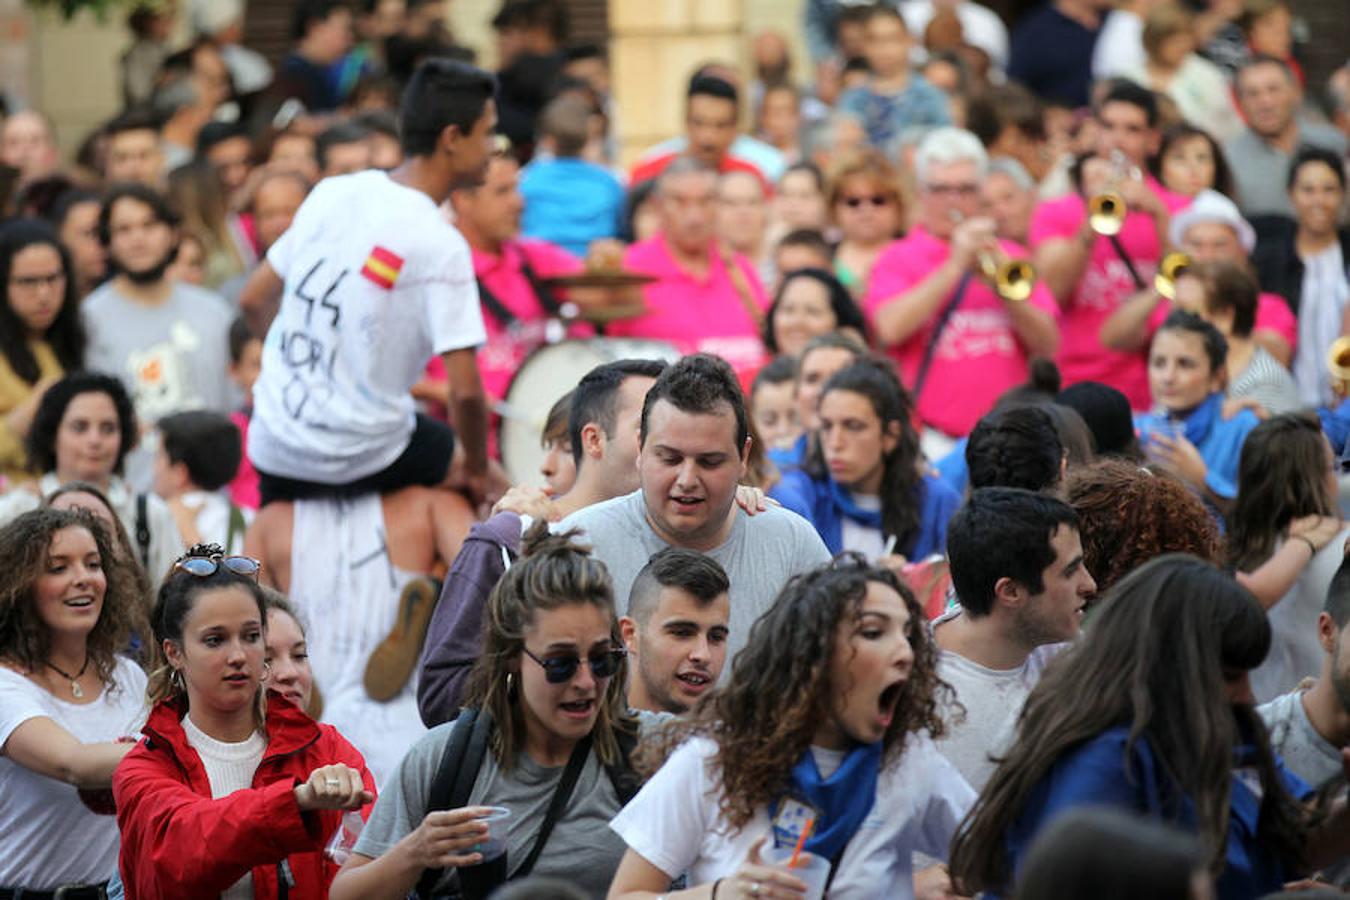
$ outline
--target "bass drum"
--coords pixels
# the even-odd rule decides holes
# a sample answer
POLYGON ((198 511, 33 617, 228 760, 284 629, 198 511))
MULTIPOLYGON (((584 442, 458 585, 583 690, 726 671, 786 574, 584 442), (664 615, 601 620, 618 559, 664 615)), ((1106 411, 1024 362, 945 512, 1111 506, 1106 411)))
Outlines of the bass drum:
POLYGON ((544 454, 541 444, 541 435, 550 409, 557 400, 576 386, 580 379, 598 365, 625 359, 677 360, 680 354, 674 346, 663 341, 613 338, 594 338, 583 340, 569 340, 538 348, 527 357, 516 372, 507 391, 505 400, 496 407, 500 417, 498 439, 503 465, 514 484, 541 484, 539 470, 544 454))

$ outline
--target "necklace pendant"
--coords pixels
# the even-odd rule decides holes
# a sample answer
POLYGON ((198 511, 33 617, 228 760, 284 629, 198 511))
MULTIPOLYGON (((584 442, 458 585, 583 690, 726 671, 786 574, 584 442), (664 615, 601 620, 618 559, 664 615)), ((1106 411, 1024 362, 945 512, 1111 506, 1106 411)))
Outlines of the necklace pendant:
POLYGON ((72 695, 76 699, 82 699, 84 695, 84 691, 78 682, 72 679, 71 684, 72 695))

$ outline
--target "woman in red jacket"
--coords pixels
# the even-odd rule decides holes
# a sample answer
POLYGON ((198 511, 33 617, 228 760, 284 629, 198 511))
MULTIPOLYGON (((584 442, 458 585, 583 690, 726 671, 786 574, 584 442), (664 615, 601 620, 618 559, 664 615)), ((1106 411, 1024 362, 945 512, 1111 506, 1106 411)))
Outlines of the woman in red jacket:
POLYGON ((155 705, 143 730, 146 739, 129 754, 115 773, 113 787, 122 842, 119 868, 128 897, 145 900, 193 897, 253 900, 325 898, 337 866, 322 855, 325 843, 338 830, 344 809, 369 811, 375 788, 361 754, 330 726, 317 724, 280 694, 263 695, 266 612, 255 559, 224 556, 218 545, 197 546, 181 559, 161 588, 151 622, 161 664, 150 680, 150 698, 155 705))

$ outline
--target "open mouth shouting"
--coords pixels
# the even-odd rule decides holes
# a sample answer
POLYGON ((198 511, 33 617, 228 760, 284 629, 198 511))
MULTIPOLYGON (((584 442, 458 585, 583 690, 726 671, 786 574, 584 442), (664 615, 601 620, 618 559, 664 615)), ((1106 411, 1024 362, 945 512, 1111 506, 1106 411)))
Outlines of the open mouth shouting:
POLYGON ((887 685, 881 692, 878 698, 878 705, 877 722, 883 731, 889 728, 894 719, 896 710, 906 681, 900 678, 887 685))
POLYGON ((574 720, 587 720, 595 713, 597 703, 596 698, 585 698, 560 703, 559 707, 564 717, 574 720))

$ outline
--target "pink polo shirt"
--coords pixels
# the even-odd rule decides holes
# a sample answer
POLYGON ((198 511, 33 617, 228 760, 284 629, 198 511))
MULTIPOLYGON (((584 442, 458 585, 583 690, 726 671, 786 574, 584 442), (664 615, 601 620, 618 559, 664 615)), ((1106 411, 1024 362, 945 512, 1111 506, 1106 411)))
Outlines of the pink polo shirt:
MULTIPOLYGON (((927 425, 951 436, 965 436, 1004 391, 1026 381, 1029 360, 1012 324, 1006 303, 999 299, 985 279, 972 276, 959 303, 939 337, 917 407, 919 418, 927 425)), ((923 280, 946 261, 950 253, 949 244, 917 226, 905 237, 887 246, 874 266, 864 307, 869 320, 874 319, 877 311, 923 280)), ((884 348, 896 362, 905 383, 912 387, 939 316, 935 314, 903 343, 884 348)), ((1038 281, 1027 301, 1058 320, 1061 312, 1047 287, 1038 281)), ((999 246, 1011 258, 1027 258, 1026 250, 1013 242, 999 241, 999 246)))
MULTIPOLYGON (((521 239, 504 243, 498 256, 471 247, 475 277, 518 319, 508 327, 494 316, 486 302, 481 303, 488 341, 478 350, 477 358, 485 390, 494 400, 503 398, 515 373, 530 353, 547 342, 546 329, 549 317, 522 269, 526 261, 538 279, 543 279, 576 273, 583 269, 582 261, 558 246, 541 240, 521 239)), ((566 290, 554 289, 553 296, 560 303, 566 300, 566 290)), ((568 335, 575 337, 583 330, 589 334, 589 327, 582 329, 574 325, 568 335)))
MULTIPOLYGON (((1098 333, 1106 320, 1138 287, 1108 238, 1096 236, 1087 266, 1063 313, 1059 354, 1056 360, 1066 385, 1084 381, 1099 381, 1121 389, 1136 410, 1148 409, 1150 403, 1145 352, 1119 352, 1102 346, 1098 333)), ((1038 205, 1029 231, 1033 249, 1052 239, 1073 237, 1087 217, 1084 197, 1074 193, 1038 205)), ((1149 285, 1155 273, 1162 249, 1151 215, 1140 212, 1129 212, 1118 238, 1141 278, 1149 285)), ((1190 199, 1167 191, 1152 177, 1145 178, 1148 185, 1172 214, 1187 206, 1190 199)))
MULTIPOLYGON (((615 322, 605 327, 610 336, 650 338, 671 342, 683 354, 705 352, 724 357, 738 373, 754 369, 763 363, 765 353, 759 327, 736 289, 720 254, 709 248, 709 267, 706 276, 697 277, 680 268, 671 254, 662 233, 633 245, 625 252, 623 263, 626 269, 655 276, 658 280, 645 286, 643 290, 647 313, 639 317, 615 322)), ((756 306, 762 311, 768 307, 767 298, 751 262, 737 253, 735 260, 756 306)))

